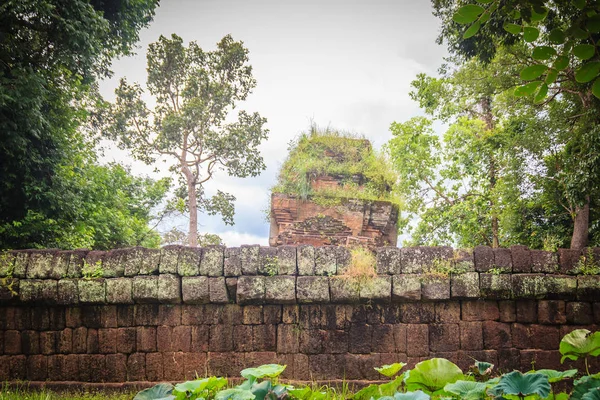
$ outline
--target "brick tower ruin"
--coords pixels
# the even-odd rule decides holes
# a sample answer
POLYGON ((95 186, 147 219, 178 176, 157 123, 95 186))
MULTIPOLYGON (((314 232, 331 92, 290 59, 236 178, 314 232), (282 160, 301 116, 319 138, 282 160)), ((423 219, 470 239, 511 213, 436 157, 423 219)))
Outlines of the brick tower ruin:
POLYGON ((313 132, 309 135, 303 135, 291 152, 281 171, 278 184, 271 195, 270 232, 269 242, 271 246, 307 244, 318 246, 327 245, 346 245, 360 244, 368 247, 395 246, 397 241, 398 205, 392 201, 390 194, 395 183, 387 160, 375 154, 368 140, 343 136, 317 133, 313 132))

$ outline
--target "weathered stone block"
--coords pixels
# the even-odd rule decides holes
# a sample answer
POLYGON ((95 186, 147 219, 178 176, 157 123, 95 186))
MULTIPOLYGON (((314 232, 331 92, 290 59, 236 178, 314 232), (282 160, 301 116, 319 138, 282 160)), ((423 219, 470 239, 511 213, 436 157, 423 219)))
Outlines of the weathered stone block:
POLYGON ((395 345, 393 327, 392 325, 384 324, 379 325, 374 325, 372 332, 372 352, 379 353, 393 353, 395 350, 395 345))
POLYGON ((63 305, 77 304, 79 302, 78 289, 77 281, 72 279, 62 279, 58 281, 58 294, 57 303, 63 305))
POLYGON ((322 246, 315 248, 315 267, 314 271, 315 275, 320 275, 331 276, 335 275, 337 271, 336 260, 336 246, 322 246))
POLYGON ((508 348, 512 346, 512 340, 510 324, 492 321, 483 321, 483 329, 484 349, 491 349, 508 348))
POLYGON ((265 277, 265 298, 267 303, 272 304, 292 304, 296 302, 296 278, 293 276, 288 276, 280 275, 278 276, 271 276, 265 277))
POLYGON ((559 267, 561 274, 571 274, 576 273, 576 266, 580 258, 582 252, 581 250, 565 249, 558 249, 559 267))
POLYGON ((434 300, 441 300, 450 298, 450 277, 425 276, 422 280, 421 286, 421 290, 423 299, 434 300))
POLYGON ((235 247, 231 248, 225 248, 224 253, 224 275, 228 277, 237 277, 242 275, 241 262, 241 251, 239 247, 235 247))
POLYGON ((237 287, 237 303, 241 305, 244 304, 263 304, 265 297, 265 276, 242 276, 238 278, 237 287))
POLYGON ((17 278, 25 278, 27 273, 27 267, 29 260, 30 255, 30 251, 26 250, 16 251, 11 252, 15 255, 13 266, 13 276, 17 278))
POLYGON ((504 300, 498 302, 499 313, 500 315, 499 320, 502 322, 516 322, 516 306, 514 301, 510 300, 504 300))
POLYGON ((418 274, 403 274, 401 275, 393 275, 392 298, 395 301, 417 301, 421 299, 421 276, 418 274))
POLYGON ((513 266, 511 249, 505 248, 493 248, 492 250, 494 254, 494 268, 498 269, 504 272, 511 272, 513 266))
POLYGON ((551 273, 553 274, 558 273, 559 269, 558 261, 558 257, 557 253, 548 251, 538 250, 530 250, 532 266, 531 272, 536 273, 551 273))
POLYGON ((401 272, 407 274, 421 273, 430 269, 434 262, 438 262, 437 260, 453 260, 453 249, 450 247, 409 247, 407 248, 401 248, 401 266, 402 264, 401 272))
POLYGON ((513 266, 513 272, 518 273, 530 273, 532 269, 532 260, 530 250, 525 246, 518 245, 512 246, 510 248, 512 254, 513 266))
POLYGON ((98 304, 105 303, 106 299, 105 292, 105 279, 93 279, 87 280, 83 279, 78 281, 79 300, 81 303, 98 304))
POLYGON ((538 322, 541 324, 566 324, 566 308, 565 301, 559 300, 548 300, 546 301, 542 300, 538 302, 538 310, 537 314, 538 318, 538 322))
POLYGON ((590 275, 588 276, 577 276, 577 299, 585 301, 596 301, 600 300, 600 275, 590 275))
POLYGON ((457 351, 460 347, 460 333, 458 324, 447 323, 443 324, 431 324, 429 327, 429 349, 433 352, 450 352, 457 351))
POLYGON ((162 274, 158 276, 158 301, 162 303, 181 303, 181 284, 180 279, 177 275, 173 274, 162 274))
POLYGON ((480 289, 482 297, 490 299, 511 299, 513 295, 511 274, 498 274, 480 273, 480 289))
POLYGON ((229 302, 228 292, 227 289, 226 282, 224 277, 212 277, 208 279, 209 283, 209 298, 211 303, 221 304, 225 304, 229 302))
POLYGON ((297 246, 297 252, 298 274, 301 275, 305 275, 309 276, 314 275, 315 271, 315 247, 307 245, 297 246))
POLYGON ((561 275, 540 275, 536 289, 536 294, 538 298, 568 300, 575 299, 577 294, 577 279, 575 276, 561 275))
POLYGON ((352 257, 349 249, 345 247, 336 247, 336 259, 337 275, 343 275, 347 270, 351 264, 352 257))
POLYGON ((538 274, 513 274, 511 279, 512 279, 513 294, 516 299, 533 299, 537 298, 538 294, 537 288, 540 287, 541 279, 542 276, 538 274))
POLYGON ((273 276, 279 274, 279 261, 277 253, 277 248, 271 247, 261 246, 259 249, 259 260, 257 272, 258 274, 263 275, 273 276))
POLYGON ((451 298, 478 298, 480 295, 480 277, 479 273, 475 272, 467 272, 459 274, 451 274, 451 298))
POLYGON ((298 303, 324 303, 329 302, 330 298, 329 291, 329 278, 320 276, 298 276, 296 284, 296 295, 298 303))
POLYGON ((130 278, 116 278, 112 279, 105 279, 106 291, 106 297, 107 303, 112 304, 133 304, 133 280, 130 278))
POLYGON ((482 300, 466 300, 461 302, 461 315, 463 321, 472 321, 495 320, 499 320, 499 313, 498 304, 496 301, 482 300))
POLYGON ((476 321, 472 322, 462 322, 459 324, 460 336, 460 348, 463 350, 483 350, 483 337, 482 322, 476 321))
POLYGON ((161 248, 160 251, 159 272, 162 274, 176 274, 178 271, 178 260, 179 256, 182 246, 176 245, 168 245, 161 248))
POLYGON ((25 279, 21 279, 20 284, 19 297, 21 302, 33 302, 41 300, 41 290, 42 280, 25 279))
MULTIPOLYGON (((107 252, 106 253, 103 259, 102 264, 103 277, 110 278, 121 277, 125 275, 125 253, 131 249, 115 249, 107 252)), ((139 274, 139 266, 136 266, 127 276, 133 276, 139 274)))
POLYGON ((345 277, 341 276, 330 277, 330 289, 331 301, 337 303, 357 303, 359 299, 360 290, 358 282, 350 278, 345 277))
POLYGON ((517 322, 526 323, 537 323, 537 306, 536 302, 534 302, 527 300, 516 300, 516 318, 517 322))
POLYGON ((360 286, 360 299, 365 301, 386 302, 391 302, 392 284, 392 276, 382 276, 378 275, 370 279, 360 286))
POLYGON ((67 268, 68 264, 61 263, 57 263, 58 254, 58 250, 34 250, 30 252, 26 275, 28 279, 42 279, 53 278, 57 279, 66 276, 67 268), (55 267, 61 270, 54 272, 55 267))
POLYGON ((256 275, 258 272, 260 246, 256 245, 241 245, 241 270, 243 275, 256 275))
POLYGON ((400 304, 400 314, 401 322, 412 324, 424 324, 431 323, 435 322, 436 317, 435 314, 435 307, 433 302, 412 302, 410 303, 404 303, 400 304))
POLYGON ((454 252, 454 262, 457 269, 463 272, 475 272, 475 267, 473 251, 465 249, 456 249, 454 252))
POLYGON ((78 278, 82 277, 82 271, 85 257, 87 256, 88 250, 76 250, 72 251, 67 251, 63 252, 65 256, 69 258, 67 273, 67 277, 72 278, 78 278))
POLYGON ((200 248, 186 247, 182 247, 179 254, 177 269, 177 273, 181 276, 195 276, 199 275, 200 271, 200 264, 203 254, 203 250, 200 248))
POLYGON ((210 299, 209 290, 208 278, 204 276, 198 276, 194 277, 182 277, 181 283, 182 297, 184 303, 193 304, 201 304, 208 303, 210 299))
POLYGON ((157 302, 158 298, 158 276, 137 276, 133 278, 133 300, 137 303, 152 303, 157 302))
POLYGON ((377 260, 376 265, 376 270, 377 274, 381 275, 388 274, 392 274, 392 275, 401 273, 401 253, 399 248, 395 247, 381 247, 376 249, 376 256, 377 260))
POLYGON ((225 280, 228 296, 229 299, 233 300, 237 298, 237 282, 238 278, 236 277, 227 277, 225 280))
MULTIPOLYGON (((159 272, 160 265, 161 259, 161 249, 152 249, 140 248, 136 255, 140 258, 139 269, 139 274, 144 275, 153 275, 159 272)), ((127 268, 127 263, 126 265, 126 275, 128 271, 127 268)), ((128 258, 126 255, 126 262, 128 262, 128 258)))
POLYGON ((494 267, 494 253, 491 247, 487 246, 476 246, 473 251, 475 270, 479 272, 487 272, 494 267))
POLYGON ((461 315, 460 302, 458 301, 447 301, 443 302, 435 302, 435 323, 447 323, 460 322, 460 313, 461 315))
POLYGON ((15 253, 8 251, 0 251, 0 277, 12 276, 13 274, 15 258, 15 253))
POLYGON ((409 324, 406 329, 407 345, 406 344, 407 349, 406 354, 410 357, 427 357, 429 354, 429 332, 428 325, 424 324, 409 324))
POLYGON ((575 324, 588 325, 593 323, 593 312, 592 308, 591 303, 585 302, 568 302, 566 306, 566 311, 567 323, 571 324, 575 324))
POLYGON ((208 246, 203 249, 203 253, 202 258, 200 264, 200 275, 204 275, 208 276, 215 277, 223 276, 224 272, 224 246, 208 246))
POLYGON ((296 246, 278 246, 277 249, 277 255, 279 263, 279 274, 284 275, 297 275, 297 264, 296 246))

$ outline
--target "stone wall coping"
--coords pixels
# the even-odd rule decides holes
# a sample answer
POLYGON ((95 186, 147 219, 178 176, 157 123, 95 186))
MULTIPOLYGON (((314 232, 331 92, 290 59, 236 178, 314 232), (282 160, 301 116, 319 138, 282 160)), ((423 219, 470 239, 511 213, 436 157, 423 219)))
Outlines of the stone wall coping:
POLYGON ((344 274, 352 260, 348 248, 332 246, 315 247, 307 245, 271 247, 244 245, 239 247, 210 246, 202 248, 167 246, 160 249, 132 248, 98 251, 81 250, 65 251, 53 249, 8 251, 0 255, 0 303, 99 304, 171 303, 205 304, 209 303, 274 304, 392 302, 459 299, 532 299, 592 300, 600 298, 600 275, 585 275, 599 266, 593 260, 600 260, 600 248, 577 250, 561 249, 556 252, 531 250, 524 246, 494 249, 480 245, 472 250, 455 250, 450 247, 384 247, 376 249, 376 276, 362 284, 344 274))

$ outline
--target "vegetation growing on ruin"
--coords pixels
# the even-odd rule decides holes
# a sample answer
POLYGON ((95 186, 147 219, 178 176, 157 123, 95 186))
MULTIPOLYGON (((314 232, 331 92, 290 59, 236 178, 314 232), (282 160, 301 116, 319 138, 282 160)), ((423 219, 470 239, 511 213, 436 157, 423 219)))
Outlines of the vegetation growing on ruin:
POLYGON ((352 198, 371 201, 388 201, 400 205, 399 198, 396 194, 397 175, 384 153, 374 150, 368 140, 358 135, 331 129, 332 128, 321 129, 313 123, 308 132, 302 133, 289 147, 289 155, 281 168, 277 184, 271 191, 297 196, 303 199, 310 198, 317 203, 328 207, 340 205, 343 199, 352 198), (331 177, 342 183, 334 188, 312 188, 311 183, 318 177, 331 177))

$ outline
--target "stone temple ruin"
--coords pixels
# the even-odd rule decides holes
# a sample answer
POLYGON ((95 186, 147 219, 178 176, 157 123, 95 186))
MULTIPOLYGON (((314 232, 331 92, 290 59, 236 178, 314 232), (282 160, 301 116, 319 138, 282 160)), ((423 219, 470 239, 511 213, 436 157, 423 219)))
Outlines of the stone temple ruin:
POLYGON ((271 197, 270 237, 268 242, 272 246, 308 244, 316 246, 329 245, 347 246, 357 244, 373 248, 383 246, 395 246, 397 241, 398 205, 389 197, 395 181, 385 159, 375 154, 368 140, 313 132, 300 138, 282 167, 278 184, 273 190, 271 197))

